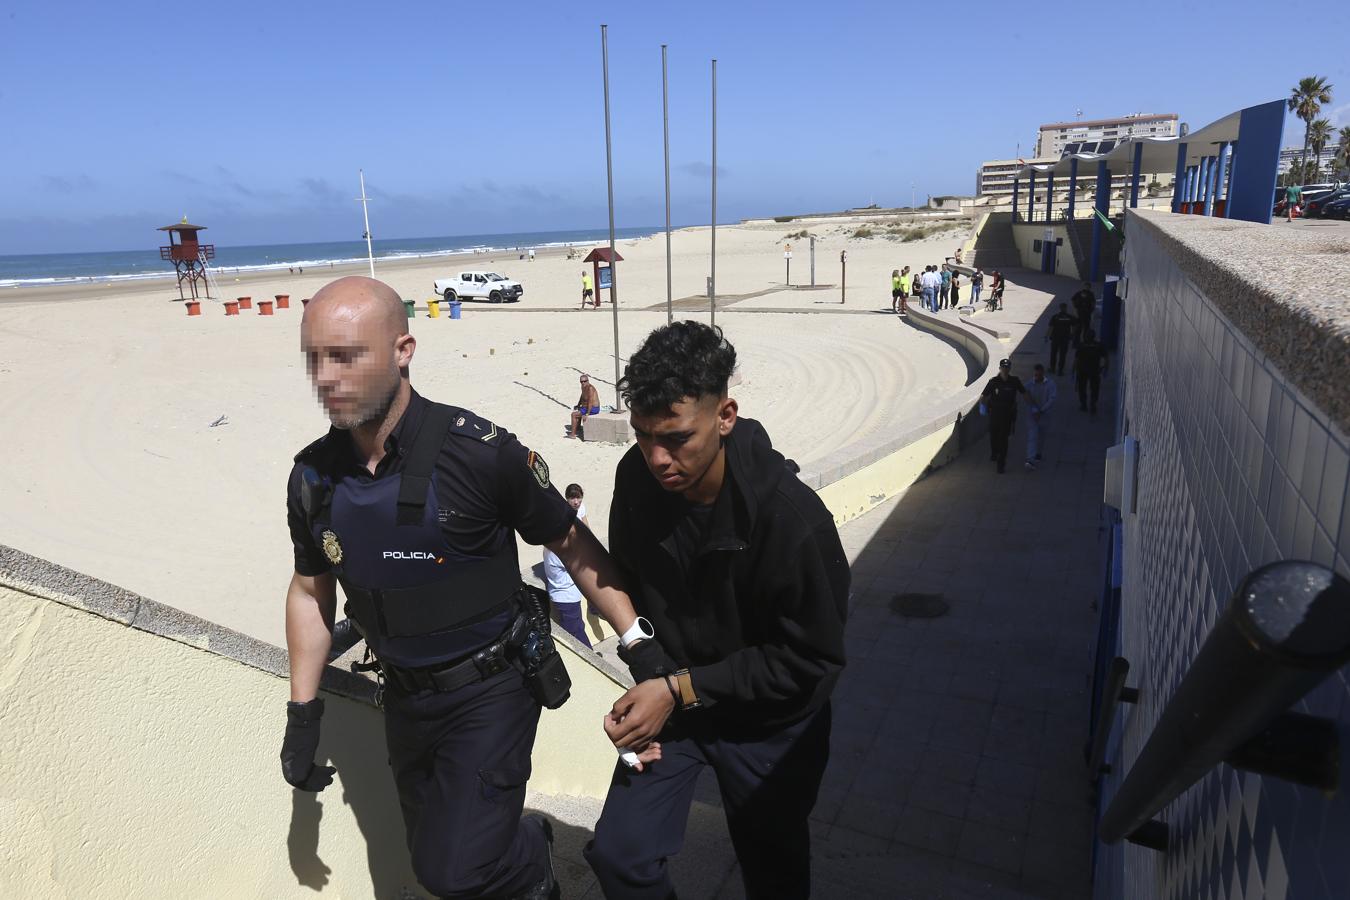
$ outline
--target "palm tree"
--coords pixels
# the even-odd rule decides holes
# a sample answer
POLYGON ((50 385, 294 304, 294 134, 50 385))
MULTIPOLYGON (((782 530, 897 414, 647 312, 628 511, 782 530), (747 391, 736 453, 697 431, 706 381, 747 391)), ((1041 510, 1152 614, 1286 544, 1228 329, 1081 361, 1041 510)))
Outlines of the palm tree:
POLYGON ((1312 167, 1312 181, 1316 181, 1319 173, 1320 163, 1320 154, 1332 138, 1332 126, 1329 120, 1322 118, 1310 123, 1307 129, 1307 140, 1313 154, 1312 167))
POLYGON ((1288 109, 1305 122, 1305 140, 1303 152, 1303 169, 1307 170, 1307 156, 1309 144, 1309 130, 1312 122, 1320 112, 1323 105, 1331 102, 1332 96, 1331 91, 1332 87, 1323 76, 1303 77, 1292 91, 1288 101, 1288 109))
POLYGON ((1339 162, 1341 168, 1350 169, 1350 125, 1342 126, 1338 134, 1339 150, 1339 162))

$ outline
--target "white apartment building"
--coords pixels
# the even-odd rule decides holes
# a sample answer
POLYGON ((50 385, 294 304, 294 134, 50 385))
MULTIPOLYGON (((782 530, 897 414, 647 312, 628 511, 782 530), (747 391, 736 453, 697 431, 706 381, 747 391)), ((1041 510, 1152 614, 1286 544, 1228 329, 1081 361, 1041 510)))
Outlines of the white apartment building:
MULTIPOLYGON (((1028 164, 1050 164, 1058 161, 1059 157, 1049 158, 1037 158, 1028 159, 993 160, 984 162, 977 173, 976 194, 983 196, 1012 196, 1015 173, 1028 164)), ((1026 186, 1024 182, 1023 192, 1026 186)))
POLYGON ((1176 113, 1158 114, 1138 113, 1117 118, 1051 123, 1040 125, 1036 155, 1057 160, 1069 153, 1107 153, 1123 140, 1132 137, 1172 137, 1178 135, 1178 117, 1176 113))
MULTIPOLYGON (((1320 173, 1330 176, 1338 170, 1337 159, 1340 148, 1338 144, 1332 144, 1324 147, 1321 153, 1316 156, 1320 173)), ((1303 162, 1303 150, 1301 146, 1284 148, 1280 152, 1277 173, 1282 175, 1288 172, 1293 164, 1303 162)), ((1307 158, 1310 162, 1314 159, 1314 155, 1310 147, 1307 158)))

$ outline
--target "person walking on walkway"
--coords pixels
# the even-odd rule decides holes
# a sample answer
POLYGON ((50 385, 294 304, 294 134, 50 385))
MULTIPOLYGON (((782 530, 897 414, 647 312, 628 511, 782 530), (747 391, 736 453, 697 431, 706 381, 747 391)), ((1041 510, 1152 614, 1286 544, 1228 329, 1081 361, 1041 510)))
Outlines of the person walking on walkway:
POLYGON ((640 750, 651 737, 632 733, 630 704, 660 703, 659 760, 637 775, 617 765, 592 841, 583 851, 609 900, 664 900, 677 896, 667 862, 682 846, 699 775, 709 768, 716 775, 746 897, 803 900, 811 895, 809 819, 829 757, 832 692, 845 665, 844 634, 851 572, 830 512, 778 451, 759 422, 740 416, 727 385, 736 363, 735 350, 718 328, 686 320, 653 331, 629 360, 619 388, 631 414, 636 443, 617 464, 609 532, 613 555, 660 638, 654 648, 665 653, 648 660, 624 653, 635 682, 605 717, 605 730, 616 746, 640 750))
POLYGON ((1083 340, 1077 348, 1072 369, 1076 379, 1077 391, 1080 403, 1080 410, 1090 411, 1094 416, 1097 410, 1101 379, 1106 373, 1108 365, 1105 347, 1097 341, 1094 331, 1090 328, 1083 331, 1083 340))
POLYGON ((1057 387, 1055 382, 1047 377, 1045 367, 1040 364, 1035 364, 1033 378, 1026 386, 1029 406, 1029 422, 1027 432, 1027 452, 1026 467, 1032 469, 1041 461, 1045 435, 1049 422, 1049 413, 1057 398, 1057 387))
POLYGON ((1070 314, 1066 303, 1060 303, 1059 311, 1051 317, 1046 337, 1051 347, 1049 370, 1063 376, 1067 352, 1076 327, 1076 318, 1070 314))
POLYGON ((1286 209, 1288 222, 1292 223, 1295 211, 1301 200, 1302 192, 1302 188, 1296 184, 1291 184, 1286 187, 1286 209))
POLYGON ((900 312, 900 301, 902 290, 902 284, 900 270, 895 268, 892 273, 891 279, 892 311, 897 314, 900 312))
POLYGON ((971 288, 972 298, 971 305, 973 309, 980 301, 980 296, 983 286, 984 274, 981 269, 977 267, 971 277, 971 288))
POLYGON ((999 362, 999 373, 988 382, 981 398, 987 409, 990 420, 989 428, 990 434, 991 460, 997 464, 997 472, 1002 475, 1005 471, 1009 437, 1016 417, 1017 395, 1028 396, 1028 392, 1018 377, 1011 375, 1011 362, 1005 358, 999 362))
POLYGON ((1084 332, 1091 327, 1091 323, 1096 303, 1096 298, 1089 282, 1084 281, 1081 289, 1072 296, 1071 301, 1075 311, 1076 319, 1073 337, 1075 346, 1081 343, 1084 332))
MULTIPOLYGON (((591 301, 594 295, 592 277, 589 271, 583 269, 582 276, 582 287, 581 308, 585 309, 591 301)), ((594 307, 598 308, 600 305, 598 298, 594 302, 594 307)))

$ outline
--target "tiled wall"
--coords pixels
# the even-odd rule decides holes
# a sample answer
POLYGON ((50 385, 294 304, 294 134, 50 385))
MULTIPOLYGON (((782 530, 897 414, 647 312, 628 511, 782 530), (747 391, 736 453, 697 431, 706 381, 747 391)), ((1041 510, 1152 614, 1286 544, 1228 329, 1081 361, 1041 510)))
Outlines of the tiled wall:
MULTIPOLYGON (((1121 427, 1140 441, 1137 513, 1124 515, 1120 652, 1132 665, 1129 683, 1142 691, 1139 705, 1123 706, 1109 754, 1113 770, 1103 787, 1103 809, 1146 740, 1159 714, 1243 576, 1264 563, 1284 558, 1310 558, 1350 576, 1350 511, 1347 440, 1185 276, 1153 237, 1150 225, 1134 220, 1126 232, 1128 294, 1124 304, 1121 427)), ((1126 844, 1099 848, 1096 890, 1098 898, 1266 900, 1350 899, 1350 790, 1332 795, 1219 766, 1159 814, 1170 825, 1172 848, 1164 854, 1126 844)), ((1309 695, 1301 711, 1339 719, 1350 736, 1350 689, 1343 669, 1309 695)), ((1341 766, 1350 782, 1350 757, 1341 766)))

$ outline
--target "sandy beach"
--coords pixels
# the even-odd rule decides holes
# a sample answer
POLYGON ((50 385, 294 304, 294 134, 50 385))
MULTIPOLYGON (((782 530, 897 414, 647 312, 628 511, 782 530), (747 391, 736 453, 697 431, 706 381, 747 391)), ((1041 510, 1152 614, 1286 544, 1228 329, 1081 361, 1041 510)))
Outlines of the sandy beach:
MULTIPOLYGON (((328 427, 307 382, 298 347, 301 300, 344 271, 325 269, 218 277, 228 295, 290 293, 293 307, 268 318, 249 311, 227 318, 218 299, 205 302, 202 317, 187 317, 171 281, 6 290, 0 297, 0 414, 12 438, 0 482, 0 541, 268 641, 282 644, 282 597, 292 567, 283 496, 292 455, 328 427)), ((816 282, 836 287, 814 291, 785 288, 783 244, 801 223, 718 227, 718 321, 738 349, 743 382, 734 390, 743 414, 764 422, 779 449, 806 465, 893 420, 939 403, 963 384, 966 367, 954 350, 887 315, 891 269, 939 262, 954 251, 964 231, 910 243, 846 238, 857 226, 844 221, 810 227, 818 236, 816 282), (839 304, 839 251, 848 249, 847 303, 839 304)), ((627 447, 565 440, 564 429, 581 370, 592 374, 605 404, 614 404, 611 309, 577 311, 582 264, 559 251, 541 251, 533 263, 504 254, 377 264, 377 275, 418 305, 413 385, 427 396, 474 410, 511 430, 548 460, 556 484, 582 483, 593 529, 605 539, 614 466, 627 447), (502 307, 466 303, 462 320, 426 317, 433 279, 467 268, 495 269, 524 283, 523 301, 502 307)), ((665 239, 660 236, 619 242, 620 356, 666 320, 665 239)), ((673 281, 678 317, 708 320, 705 292, 709 229, 691 227, 673 236, 673 281)), ((809 279, 806 243, 794 237, 793 283, 809 279)), ((538 549, 521 545, 522 570, 538 562, 538 549)))

